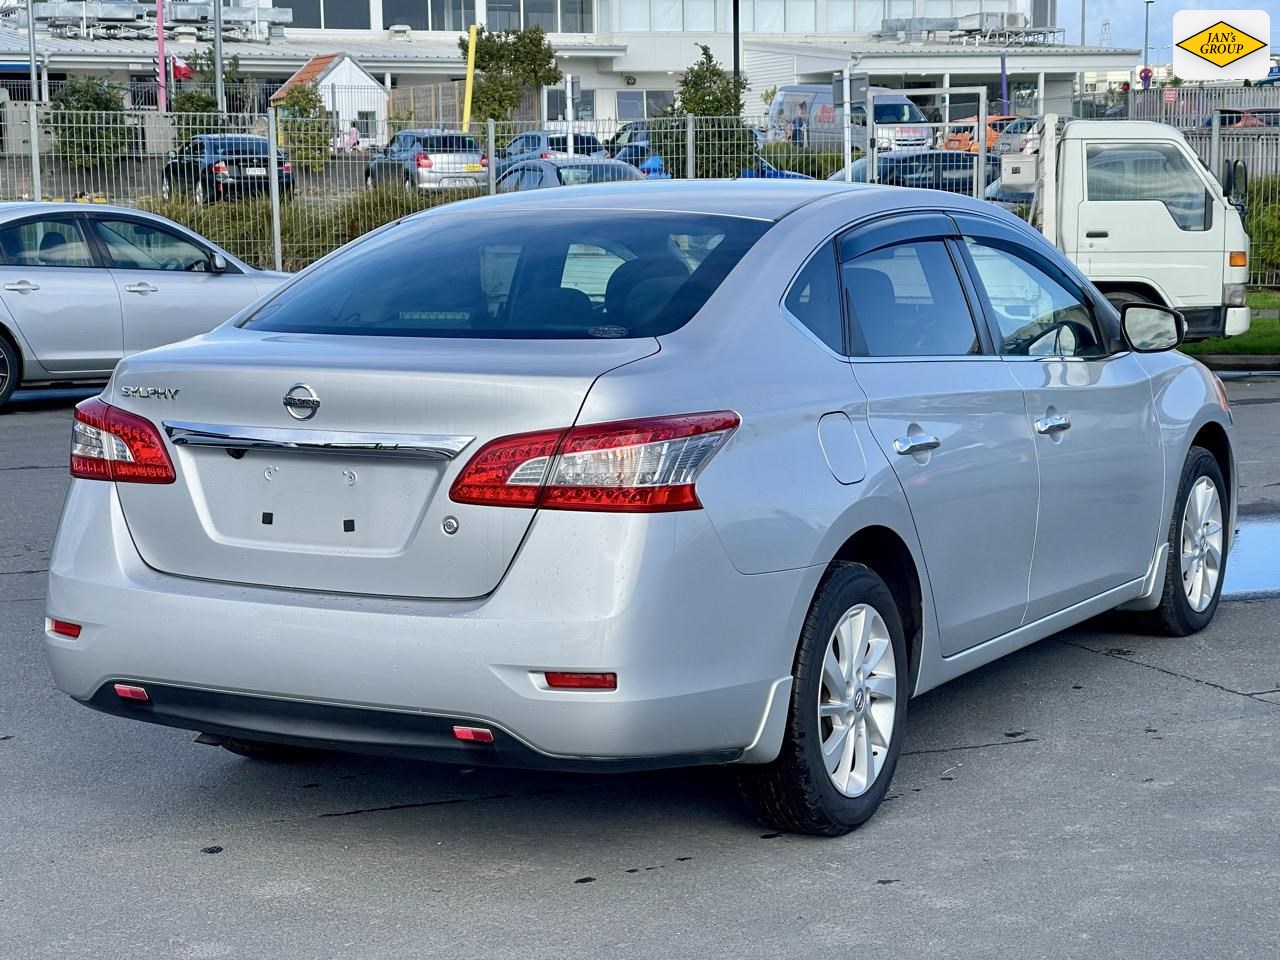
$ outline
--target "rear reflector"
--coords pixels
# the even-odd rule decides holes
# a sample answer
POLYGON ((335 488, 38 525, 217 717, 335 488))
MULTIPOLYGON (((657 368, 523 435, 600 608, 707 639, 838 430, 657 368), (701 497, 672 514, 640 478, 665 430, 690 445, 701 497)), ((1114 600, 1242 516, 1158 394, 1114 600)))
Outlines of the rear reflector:
POLYGON ((499 438, 481 447, 451 487, 450 497, 454 502, 496 506, 517 506, 567 510, 647 512, 697 509, 701 507, 693 486, 701 470, 739 424, 739 417, 730 410, 603 423, 499 438))
POLYGON ((461 741, 490 744, 494 742, 494 736, 491 730, 487 728, 455 725, 452 730, 455 738, 461 741))
POLYGON ((149 700, 149 696, 147 692, 143 687, 139 686, 118 683, 113 686, 114 691, 120 698, 134 701, 145 702, 149 700))
POLYGON ((72 477, 121 482, 168 484, 175 481, 174 467, 157 428, 144 418, 110 405, 96 396, 77 404, 74 415, 70 463, 72 477))
POLYGON ((81 626, 77 624, 65 621, 50 618, 48 629, 53 633, 71 638, 78 638, 81 632, 81 626))
POLYGON ((548 687, 555 689, 586 689, 615 690, 617 686, 616 673, 554 672, 546 672, 545 676, 548 687))

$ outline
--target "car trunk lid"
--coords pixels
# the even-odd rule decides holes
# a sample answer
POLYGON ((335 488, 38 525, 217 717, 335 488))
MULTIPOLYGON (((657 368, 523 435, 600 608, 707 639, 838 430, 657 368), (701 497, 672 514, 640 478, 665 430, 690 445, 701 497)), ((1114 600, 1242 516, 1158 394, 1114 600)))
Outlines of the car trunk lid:
POLYGON ((178 479, 171 485, 116 485, 133 542, 148 565, 162 572, 211 580, 317 591, 422 598, 471 598, 491 593, 503 576, 532 520, 534 510, 454 504, 447 491, 460 470, 483 444, 500 436, 572 425, 595 378, 609 370, 656 352, 657 340, 480 340, 321 336, 221 330, 193 345, 179 345, 124 360, 108 402, 161 424, 178 479), (123 397, 122 387, 159 388, 123 397))

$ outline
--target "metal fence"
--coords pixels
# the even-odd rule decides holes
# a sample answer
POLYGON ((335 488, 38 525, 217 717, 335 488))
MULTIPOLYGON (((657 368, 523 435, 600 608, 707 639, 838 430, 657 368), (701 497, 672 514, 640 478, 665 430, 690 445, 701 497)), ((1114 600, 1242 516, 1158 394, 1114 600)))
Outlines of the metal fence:
MULTIPOLYGON (((507 122, 473 124, 465 134, 452 125, 436 127, 408 117, 385 117, 355 136, 337 127, 329 115, 313 119, 279 118, 273 113, 161 114, 151 109, 100 114, 59 111, 46 105, 0 103, 0 200, 35 199, 111 203, 157 212, 193 229, 256 266, 296 270, 366 232, 415 211, 469 197, 533 186, 543 177, 565 181, 728 177, 770 179, 845 178, 844 134, 835 118, 770 116, 661 118, 644 121, 507 122), (549 157, 563 167, 566 157, 611 159, 588 170, 557 172, 549 157)), ((948 123, 857 126, 848 178, 982 195, 999 174, 999 154, 1020 148, 1021 137, 987 136, 985 170, 979 176, 976 124, 961 119, 948 123), (949 147, 942 157, 902 150, 932 144, 949 147)), ((1246 160, 1250 173, 1248 226, 1253 240, 1252 282, 1280 286, 1280 127, 1240 128, 1221 126, 1185 130, 1188 141, 1217 176, 1231 160, 1246 160)))

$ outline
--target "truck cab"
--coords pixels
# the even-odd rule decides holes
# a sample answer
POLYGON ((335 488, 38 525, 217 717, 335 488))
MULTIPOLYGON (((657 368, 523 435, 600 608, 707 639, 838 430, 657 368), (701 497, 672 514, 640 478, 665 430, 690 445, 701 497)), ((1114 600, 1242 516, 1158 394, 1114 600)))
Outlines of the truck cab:
MULTIPOLYGON (((1240 213, 1177 129, 1153 122, 1067 120, 1056 137, 1049 135, 1042 145, 1043 230, 1115 305, 1137 300, 1158 303, 1180 310, 1186 319, 1187 340, 1244 333, 1250 326, 1250 312, 1245 303, 1249 241, 1240 213), (1052 164, 1044 163, 1055 138, 1057 142, 1052 164)), ((1057 126, 1046 117, 1046 133, 1057 126)))

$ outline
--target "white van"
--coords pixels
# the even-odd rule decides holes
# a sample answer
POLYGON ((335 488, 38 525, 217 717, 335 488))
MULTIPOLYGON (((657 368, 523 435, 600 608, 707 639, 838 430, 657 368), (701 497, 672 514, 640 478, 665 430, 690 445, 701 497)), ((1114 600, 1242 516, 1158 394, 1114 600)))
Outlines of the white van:
MULTIPOLYGON (((796 144, 826 150, 843 150, 843 108, 834 106, 831 86, 820 84, 792 84, 779 87, 769 108, 768 139, 774 141, 789 141, 796 144)), ((875 124, 926 124, 927 120, 916 105, 899 91, 881 87, 870 87, 874 96, 875 124)), ((933 131, 930 127, 886 126, 877 129, 877 150, 883 150, 932 147, 933 131)), ((862 105, 855 105, 852 111, 852 142, 854 149, 865 152, 867 148, 866 110, 862 105)))

